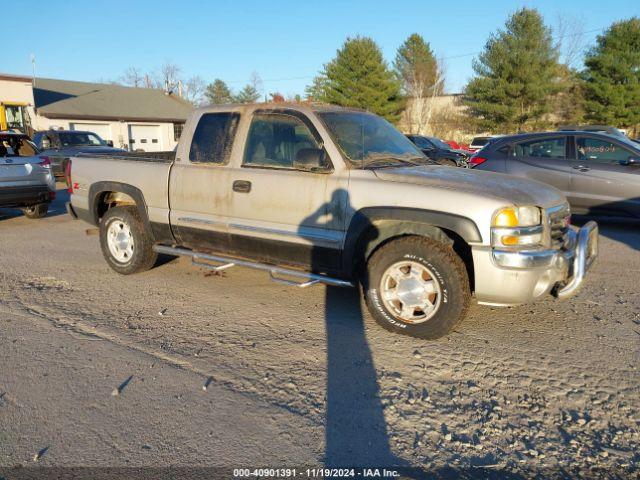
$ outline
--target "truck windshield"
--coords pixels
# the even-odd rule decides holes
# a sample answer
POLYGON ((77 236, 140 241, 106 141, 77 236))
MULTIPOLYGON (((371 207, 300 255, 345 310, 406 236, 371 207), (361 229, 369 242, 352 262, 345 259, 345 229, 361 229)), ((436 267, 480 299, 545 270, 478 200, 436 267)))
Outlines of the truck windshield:
POLYGON ((407 165, 422 165, 431 163, 415 145, 388 122, 380 117, 364 112, 336 112, 318 112, 344 156, 353 168, 362 168, 407 165))

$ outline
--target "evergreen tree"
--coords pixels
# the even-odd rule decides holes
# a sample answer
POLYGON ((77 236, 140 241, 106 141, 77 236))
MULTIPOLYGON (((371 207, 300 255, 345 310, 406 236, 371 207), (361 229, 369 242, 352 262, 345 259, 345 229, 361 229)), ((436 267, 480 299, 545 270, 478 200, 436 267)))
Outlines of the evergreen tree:
POLYGON ((257 102, 260 97, 260 87, 262 82, 259 76, 256 72, 253 72, 251 76, 250 82, 239 92, 234 97, 234 102, 239 103, 252 103, 257 102))
POLYGON ((550 29, 546 27, 541 16, 537 10, 524 8, 515 12, 507 21, 504 30, 500 30, 487 41, 484 50, 474 62, 473 66, 476 76, 466 85, 464 102, 469 108, 469 114, 478 118, 479 127, 492 131, 511 132, 541 127, 546 123, 545 116, 552 108, 555 96, 562 88, 559 78, 558 53, 552 42, 550 29))
POLYGON ((585 89, 587 118, 595 122, 620 127, 640 129, 640 18, 634 17, 628 20, 615 23, 602 35, 598 36, 597 43, 586 55, 584 77, 586 81, 585 89))
POLYGON ((233 99, 235 103, 251 103, 255 102, 260 98, 260 94, 256 87, 250 84, 248 84, 235 95, 233 99))
POLYGON ((215 79, 212 83, 207 86, 204 94, 208 101, 212 104, 223 104, 232 102, 232 94, 228 86, 223 80, 219 79, 215 79))
POLYGON ((424 41, 423 37, 414 32, 399 48, 394 63, 394 67, 398 76, 402 80, 402 85, 405 95, 412 97, 425 97, 443 92, 443 88, 440 71, 435 57, 428 43, 424 41))
POLYGON ((398 122, 403 106, 400 89, 400 83, 392 71, 388 67, 377 44, 371 38, 361 37, 347 39, 337 54, 335 58, 325 65, 323 70, 314 80, 313 84, 307 88, 308 95, 314 100, 350 107, 354 107, 366 109, 383 117, 392 122, 398 122))
POLYGON ((423 134, 428 132, 432 133, 431 123, 433 116, 435 103, 428 100, 444 91, 444 78, 433 53, 430 47, 419 34, 414 33, 399 47, 394 63, 396 73, 401 82, 406 102, 406 108, 404 112, 404 127, 411 133, 423 134))

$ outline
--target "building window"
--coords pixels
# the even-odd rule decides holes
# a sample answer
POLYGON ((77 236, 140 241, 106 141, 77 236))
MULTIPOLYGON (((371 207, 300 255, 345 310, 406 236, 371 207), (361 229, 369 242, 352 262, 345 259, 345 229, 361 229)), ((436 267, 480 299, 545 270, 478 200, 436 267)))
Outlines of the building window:
POLYGON ((181 136, 184 127, 184 123, 175 123, 173 124, 174 134, 174 141, 178 141, 181 136))

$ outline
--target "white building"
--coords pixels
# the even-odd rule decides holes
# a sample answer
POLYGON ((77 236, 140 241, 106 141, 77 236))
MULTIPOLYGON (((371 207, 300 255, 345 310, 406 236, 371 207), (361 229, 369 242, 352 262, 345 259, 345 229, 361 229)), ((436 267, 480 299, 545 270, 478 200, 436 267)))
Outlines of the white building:
POLYGON ((174 148, 181 133, 185 121, 193 106, 175 95, 159 89, 126 87, 120 85, 91 83, 50 79, 36 78, 33 87, 36 117, 33 123, 36 130, 55 129, 86 130, 94 132, 106 140, 111 140, 116 147, 147 151, 166 151, 174 148))

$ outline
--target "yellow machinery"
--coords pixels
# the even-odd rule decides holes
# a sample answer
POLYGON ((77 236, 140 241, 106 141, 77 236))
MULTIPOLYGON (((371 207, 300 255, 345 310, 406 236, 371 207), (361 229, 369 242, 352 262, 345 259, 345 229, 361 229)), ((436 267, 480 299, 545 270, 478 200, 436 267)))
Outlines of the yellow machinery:
POLYGON ((30 135, 32 132, 31 122, 27 108, 28 104, 19 102, 0 102, 0 131, 7 130, 17 130, 30 135))

